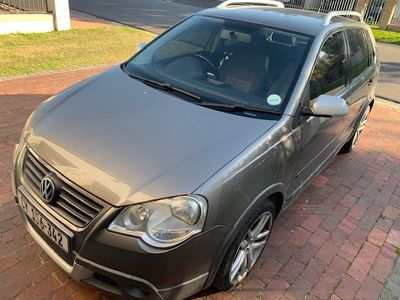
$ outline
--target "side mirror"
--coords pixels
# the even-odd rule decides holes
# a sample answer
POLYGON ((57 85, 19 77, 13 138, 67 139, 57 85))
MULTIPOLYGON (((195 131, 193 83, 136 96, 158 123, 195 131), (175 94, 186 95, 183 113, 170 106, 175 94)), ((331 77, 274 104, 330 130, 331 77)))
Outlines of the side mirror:
POLYGON ((147 44, 144 42, 140 42, 137 47, 138 52, 139 51, 143 49, 147 44))
POLYGON ((349 110, 347 103, 345 100, 339 97, 335 96, 324 95, 320 95, 311 105, 311 107, 305 107, 303 110, 303 114, 310 116, 325 117, 333 117, 344 116, 348 114, 349 110))

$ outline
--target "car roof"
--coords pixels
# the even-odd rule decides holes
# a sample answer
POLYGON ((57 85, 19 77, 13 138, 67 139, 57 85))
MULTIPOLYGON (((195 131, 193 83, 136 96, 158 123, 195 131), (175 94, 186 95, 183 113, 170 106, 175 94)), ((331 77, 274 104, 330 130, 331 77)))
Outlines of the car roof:
MULTIPOLYGON (((197 14, 208 16, 234 19, 278 28, 314 36, 318 35, 325 28, 323 25, 323 19, 326 14, 312 11, 296 9, 255 6, 250 7, 230 8, 226 9, 214 8, 201 11, 197 14)), ((364 23, 344 17, 334 17, 331 23, 342 23, 343 26, 358 26, 363 27, 364 23)))

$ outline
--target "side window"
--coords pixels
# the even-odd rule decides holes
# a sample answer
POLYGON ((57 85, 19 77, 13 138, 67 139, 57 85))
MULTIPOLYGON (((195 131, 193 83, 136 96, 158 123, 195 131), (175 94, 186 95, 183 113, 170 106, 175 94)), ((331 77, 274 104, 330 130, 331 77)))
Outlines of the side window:
POLYGON ((327 39, 320 52, 310 81, 310 99, 314 99, 322 94, 327 94, 334 95, 344 87, 346 79, 345 54, 343 32, 337 32, 327 39))
POLYGON ((369 33, 366 31, 364 31, 365 39, 367 44, 368 52, 368 65, 371 66, 374 60, 375 56, 374 50, 373 47, 369 33))
POLYGON ((369 63, 369 58, 367 45, 364 36, 362 29, 350 29, 346 31, 350 50, 351 72, 351 78, 355 78, 359 75, 368 67, 369 63))

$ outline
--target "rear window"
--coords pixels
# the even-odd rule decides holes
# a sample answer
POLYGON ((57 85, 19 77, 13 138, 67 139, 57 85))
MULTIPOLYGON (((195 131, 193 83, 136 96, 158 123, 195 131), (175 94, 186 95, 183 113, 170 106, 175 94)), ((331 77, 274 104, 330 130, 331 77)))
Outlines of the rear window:
POLYGON ((361 74, 369 65, 369 54, 368 49, 364 35, 364 30, 360 29, 349 29, 346 31, 348 39, 350 51, 351 71, 352 78, 355 78, 361 74))

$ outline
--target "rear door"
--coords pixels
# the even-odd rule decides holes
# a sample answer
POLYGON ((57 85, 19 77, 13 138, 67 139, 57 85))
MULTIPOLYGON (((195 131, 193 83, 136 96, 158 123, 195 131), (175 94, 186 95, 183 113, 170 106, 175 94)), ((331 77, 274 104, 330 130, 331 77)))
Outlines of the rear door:
POLYGON ((375 86, 377 78, 376 79, 375 56, 368 33, 363 28, 350 28, 345 31, 348 45, 350 60, 350 68, 351 88, 352 96, 347 100, 350 110, 349 117, 351 118, 352 124, 348 128, 347 136, 351 135, 352 131, 358 120, 358 116, 360 116, 363 110, 368 104, 368 98, 371 93, 371 89, 375 86))

